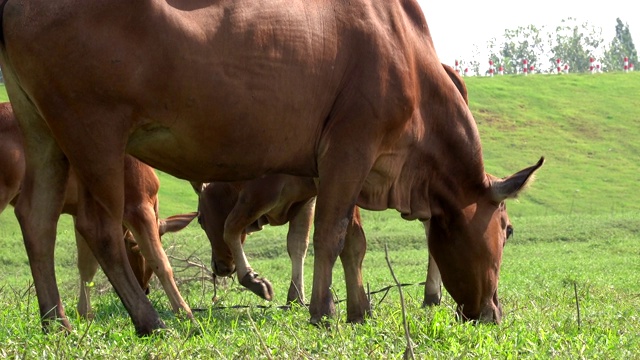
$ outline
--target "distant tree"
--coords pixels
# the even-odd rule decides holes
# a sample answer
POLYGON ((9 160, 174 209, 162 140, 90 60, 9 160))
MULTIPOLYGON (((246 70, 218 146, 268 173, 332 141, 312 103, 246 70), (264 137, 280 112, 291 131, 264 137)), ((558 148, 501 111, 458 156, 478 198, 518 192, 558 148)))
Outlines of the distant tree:
POLYGON ((521 71, 523 60, 527 60, 529 65, 535 67, 535 69, 540 69, 542 64, 540 60, 544 57, 546 45, 542 35, 541 29, 533 25, 523 27, 519 27, 516 29, 506 29, 504 35, 504 43, 500 52, 496 57, 500 59, 500 61, 504 66, 505 73, 510 74, 514 74, 521 71))
POLYGON ((580 24, 574 18, 562 19, 561 25, 557 27, 555 33, 551 37, 552 46, 551 51, 552 57, 549 59, 551 72, 556 68, 556 60, 560 58, 563 64, 568 64, 572 72, 585 72, 589 70, 590 63, 589 59, 600 51, 599 49, 603 42, 601 29, 595 27, 587 22, 580 24), (555 39, 552 38, 555 34, 555 39))
POLYGON ((493 61, 495 68, 496 74, 499 67, 503 65, 503 73, 508 74, 504 70, 505 59, 504 58, 501 51, 501 46, 496 38, 492 38, 488 43, 489 56, 489 60, 493 61))
POLYGON ((480 52, 479 47, 475 44, 474 43, 473 47, 471 60, 468 63, 469 72, 473 75, 477 76, 481 75, 480 70, 480 62, 479 60, 480 56, 480 52))
POLYGON ((616 34, 610 45, 604 54, 603 66, 606 71, 619 71, 623 69, 623 60, 625 56, 629 58, 629 63, 637 64, 638 60, 638 56, 635 48, 628 24, 623 24, 620 18, 617 18, 616 30, 616 34))

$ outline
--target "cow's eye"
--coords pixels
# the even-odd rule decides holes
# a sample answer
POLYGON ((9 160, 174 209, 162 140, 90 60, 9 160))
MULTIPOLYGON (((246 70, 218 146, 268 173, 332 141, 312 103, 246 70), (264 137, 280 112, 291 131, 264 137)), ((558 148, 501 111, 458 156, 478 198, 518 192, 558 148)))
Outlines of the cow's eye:
POLYGON ((506 235, 507 239, 510 238, 513 234, 514 229, 513 228, 511 225, 508 225, 506 229, 506 235))

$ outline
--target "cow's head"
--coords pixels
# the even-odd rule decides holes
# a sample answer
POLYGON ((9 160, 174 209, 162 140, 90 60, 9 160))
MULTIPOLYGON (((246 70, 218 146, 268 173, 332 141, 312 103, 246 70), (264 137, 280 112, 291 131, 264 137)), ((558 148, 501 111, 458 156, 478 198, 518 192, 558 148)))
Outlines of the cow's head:
POLYGON ((485 185, 479 191, 479 195, 468 205, 460 209, 452 199, 443 199, 438 205, 442 208, 434 214, 430 221, 429 238, 429 248, 440 269, 444 286, 458 305, 457 311, 462 319, 499 323, 503 314, 497 293, 499 274, 503 250, 506 240, 514 232, 506 211, 505 199, 514 198, 531 181, 533 173, 545 162, 543 157, 537 164, 508 177, 501 179, 488 175, 485 185))

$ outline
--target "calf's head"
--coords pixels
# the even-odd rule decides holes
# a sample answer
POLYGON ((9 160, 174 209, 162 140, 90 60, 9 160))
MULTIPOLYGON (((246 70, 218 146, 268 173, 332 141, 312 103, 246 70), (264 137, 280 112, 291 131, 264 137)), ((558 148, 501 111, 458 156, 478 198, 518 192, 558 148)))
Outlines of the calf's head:
MULTIPOLYGON (((229 214, 233 208, 238 197, 238 194, 233 187, 226 183, 211 183, 197 186, 192 184, 199 196, 198 207, 198 221, 200 225, 205 232, 210 242, 212 251, 211 264, 212 270, 215 275, 222 277, 232 275, 235 271, 235 264, 231 250, 224 240, 224 234, 225 222, 229 214)), ((246 236, 243 232, 241 239, 243 243, 246 236)))

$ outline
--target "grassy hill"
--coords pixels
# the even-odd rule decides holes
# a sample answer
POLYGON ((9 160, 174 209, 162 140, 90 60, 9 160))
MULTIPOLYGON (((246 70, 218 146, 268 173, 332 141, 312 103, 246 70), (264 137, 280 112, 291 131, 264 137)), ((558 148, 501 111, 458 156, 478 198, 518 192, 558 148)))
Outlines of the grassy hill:
POLYGON ((568 213, 604 213, 634 211, 640 210, 639 196, 635 196, 639 179, 640 156, 640 73, 609 73, 595 75, 585 74, 564 76, 552 75, 540 75, 525 77, 466 78, 469 89, 470 106, 479 126, 487 168, 499 176, 504 176, 544 155, 548 162, 538 173, 538 179, 533 188, 513 210, 512 215, 568 213))

